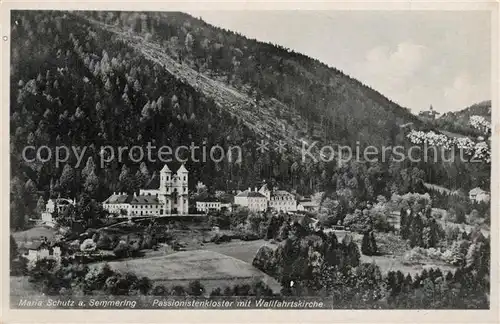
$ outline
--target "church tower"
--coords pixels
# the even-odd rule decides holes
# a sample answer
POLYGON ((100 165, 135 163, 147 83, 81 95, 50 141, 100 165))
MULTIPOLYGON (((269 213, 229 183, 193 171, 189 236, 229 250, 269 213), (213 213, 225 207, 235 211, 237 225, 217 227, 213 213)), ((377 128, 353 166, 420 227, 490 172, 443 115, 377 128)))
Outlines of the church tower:
POLYGON ((178 186, 178 192, 179 192, 177 204, 178 208, 178 213, 181 214, 187 214, 189 213, 188 208, 189 204, 188 199, 188 171, 185 167, 183 163, 180 168, 179 168, 177 172, 178 186))
POLYGON ((161 169, 160 174, 160 182, 159 195, 158 199, 162 205, 163 213, 160 214, 170 214, 172 209, 172 204, 170 194, 171 196, 171 184, 172 180, 171 171, 165 163, 163 168, 161 169))

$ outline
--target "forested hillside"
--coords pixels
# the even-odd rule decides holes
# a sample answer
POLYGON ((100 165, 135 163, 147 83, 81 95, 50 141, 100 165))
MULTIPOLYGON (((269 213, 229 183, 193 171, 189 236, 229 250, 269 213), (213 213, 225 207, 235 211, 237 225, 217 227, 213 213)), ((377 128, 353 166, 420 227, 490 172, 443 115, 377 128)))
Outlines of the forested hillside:
POLYGON ((478 103, 459 111, 453 112, 449 112, 444 114, 435 120, 435 126, 439 129, 464 135, 476 137, 482 135, 470 125, 469 121, 472 116, 482 116, 487 120, 491 121, 491 101, 488 100, 478 103))
POLYGON ((305 56, 272 44, 261 43, 231 32, 214 27, 183 13, 153 13, 25 11, 12 13, 11 78, 11 207, 14 227, 22 227, 25 217, 36 215, 37 206, 49 197, 59 195, 101 201, 114 191, 133 191, 143 186, 160 167, 161 161, 136 163, 126 159, 100 166, 99 147, 106 145, 119 146, 148 145, 175 147, 192 143, 223 146, 238 145, 242 147, 243 161, 238 163, 228 161, 199 163, 187 162, 192 189, 199 180, 211 188, 247 187, 263 180, 274 182, 285 188, 308 194, 321 190, 344 193, 348 202, 373 200, 380 194, 388 196, 394 192, 421 191, 423 181, 454 188, 470 188, 489 179, 489 174, 479 166, 444 163, 433 164, 386 161, 382 163, 351 162, 341 168, 332 163, 301 161, 296 150, 301 140, 315 140, 334 145, 408 145, 401 124, 413 123, 415 127, 425 126, 406 109, 337 70, 305 56), (26 145, 55 147, 60 145, 87 147, 83 164, 77 167, 75 157, 58 167, 52 162, 24 162, 21 153, 26 145), (289 149, 281 154, 273 150, 263 153, 256 152, 256 142, 262 139, 285 140, 289 149), (457 174, 472 174, 468 179, 457 178, 457 174))

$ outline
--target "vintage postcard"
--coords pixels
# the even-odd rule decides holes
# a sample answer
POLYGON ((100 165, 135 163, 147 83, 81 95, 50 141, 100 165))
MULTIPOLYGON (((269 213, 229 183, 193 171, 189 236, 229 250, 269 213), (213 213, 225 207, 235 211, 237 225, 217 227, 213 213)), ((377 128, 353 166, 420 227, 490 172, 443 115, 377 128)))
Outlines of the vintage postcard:
POLYGON ((2 7, 3 163, 3 321, 61 322, 80 321, 139 322, 143 321, 272 322, 498 322, 498 165, 495 124, 498 119, 498 6, 497 2, 428 4, 416 2, 368 3, 226 3, 30 3, 5 2, 2 7))

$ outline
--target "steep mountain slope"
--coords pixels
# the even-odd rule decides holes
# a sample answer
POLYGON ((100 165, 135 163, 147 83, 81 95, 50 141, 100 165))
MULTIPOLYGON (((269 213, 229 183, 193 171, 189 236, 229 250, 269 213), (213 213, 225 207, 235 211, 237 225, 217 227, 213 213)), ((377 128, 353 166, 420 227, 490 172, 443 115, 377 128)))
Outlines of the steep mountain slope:
POLYGON ((486 119, 491 121, 491 101, 487 100, 470 106, 459 111, 446 113, 435 120, 434 124, 436 128, 443 131, 455 133, 468 136, 476 137, 481 135, 483 135, 470 125, 470 117, 476 115, 484 117, 486 119))
MULTIPOLYGON (((194 177, 208 183, 218 181, 227 185, 227 181, 242 184, 272 177, 288 183, 291 178, 291 165, 298 161, 294 153, 303 141, 319 140, 328 144, 373 145, 392 144, 403 138, 398 124, 420 123, 410 112, 346 75, 315 60, 274 45, 261 43, 209 25, 186 14, 173 12, 159 13, 30 11, 12 13, 12 33, 11 118, 13 174, 25 179, 32 179, 39 190, 73 186, 61 183, 62 166, 49 163, 27 163, 19 158, 24 145, 47 145, 88 146, 83 163, 90 157, 97 161, 99 146, 164 145, 175 146, 205 143, 209 145, 241 146, 244 154, 242 163, 208 161, 202 165, 192 166, 194 177), (255 143, 264 138, 277 142, 283 139, 289 151, 257 153, 255 143)), ((134 182, 130 178, 138 178, 139 166, 126 158, 96 168, 95 175, 106 174, 104 181, 108 190, 136 187, 145 181, 134 182)), ((305 168, 310 185, 322 171, 315 166, 305 168)), ((81 165, 76 165, 74 158, 69 161, 77 175, 68 179, 78 183, 81 165)), ((161 161, 149 162, 142 169, 158 170, 161 161)), ((71 195, 79 191, 72 188, 71 195)))
POLYGON ((298 53, 269 44, 261 43, 215 27, 186 14, 177 12, 155 13, 131 13, 122 12, 111 14, 87 13, 81 14, 101 28, 105 28, 117 34, 124 42, 133 44, 138 52, 153 60, 218 102, 221 107, 228 109, 263 134, 271 138, 282 137, 287 140, 296 142, 298 138, 309 139, 313 138, 335 143, 353 145, 357 140, 364 144, 382 144, 392 137, 396 125, 409 122, 420 123, 408 110, 400 107, 378 93, 339 71, 298 53))
POLYGON ((34 216, 37 205, 44 206, 44 198, 59 196, 78 198, 84 215, 97 215, 95 202, 103 201, 113 191, 137 191, 166 163, 174 164, 172 154, 162 161, 153 149, 152 159, 131 154, 130 147, 167 146, 173 149, 194 144, 208 148, 218 144, 227 152, 230 147, 240 146, 243 159, 203 159, 199 149, 194 161, 189 150, 181 150, 180 158, 185 158, 190 177, 190 192, 194 192, 197 182, 201 181, 212 190, 252 187, 265 180, 286 189, 305 194, 328 190, 334 194, 342 190, 350 203, 375 200, 378 194, 388 196, 396 190, 402 193, 418 190, 418 184, 424 181, 452 188, 460 187, 469 188, 489 180, 489 169, 458 163, 452 165, 386 161, 374 163, 353 160, 340 168, 334 163, 303 161, 297 153, 302 141, 354 146, 407 144, 404 125, 428 127, 406 109, 337 70, 305 56, 272 44, 261 43, 209 25, 184 13, 12 11, 11 23, 10 129, 11 135, 11 218, 13 227, 22 228, 26 217, 34 216), (57 164, 53 157, 45 161, 23 159, 23 150, 28 146, 70 149, 70 157, 57 164), (114 147, 115 158, 109 162, 102 159, 102 146, 114 147), (268 151, 258 152, 256 144, 265 138, 273 144, 268 151), (279 141, 285 141, 286 150, 280 152, 273 147, 279 141), (460 174, 472 174, 470 178, 456 177, 460 174))
POLYGON ((443 114, 439 119, 447 119, 464 120, 468 120, 471 116, 475 115, 482 116, 491 121, 491 100, 487 100, 479 103, 474 104, 461 110, 455 112, 451 112, 443 114))
POLYGON ((158 44, 148 41, 143 37, 129 32, 125 32, 118 28, 89 19, 93 24, 112 32, 122 41, 133 47, 136 52, 151 61, 162 66, 167 72, 191 86, 197 91, 214 100, 218 107, 224 109, 241 121, 260 136, 270 139, 286 141, 293 148, 297 150, 302 145, 298 134, 300 129, 308 128, 306 122, 293 110, 275 99, 263 100, 258 104, 247 94, 236 89, 230 85, 208 77, 204 74, 196 71, 187 64, 180 63, 167 54, 158 44), (272 110, 266 108, 270 106, 282 111, 291 116, 294 123, 288 125, 275 115, 272 110))

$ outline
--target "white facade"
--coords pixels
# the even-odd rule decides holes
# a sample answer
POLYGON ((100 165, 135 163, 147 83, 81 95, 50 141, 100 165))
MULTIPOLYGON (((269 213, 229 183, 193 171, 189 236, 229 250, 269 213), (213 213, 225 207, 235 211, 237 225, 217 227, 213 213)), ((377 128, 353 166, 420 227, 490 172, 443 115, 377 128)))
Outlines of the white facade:
POLYGON ((28 259, 29 262, 33 262, 39 260, 47 258, 48 259, 53 259, 57 262, 61 262, 61 250, 59 246, 51 247, 53 248, 43 245, 39 246, 41 247, 37 247, 29 248, 27 254, 23 255, 28 259))
POLYGON ((257 191, 253 191, 249 188, 248 190, 240 193, 234 197, 234 203, 244 207, 248 207, 250 211, 265 211, 268 206, 267 200, 268 202, 267 197, 257 191))
POLYGON ((197 211, 206 213, 212 210, 220 211, 221 209, 221 203, 217 201, 197 201, 196 203, 196 207, 197 211))
POLYGON ((271 196, 269 202, 269 207, 274 209, 278 211, 288 212, 290 211, 292 212, 297 211, 297 202, 294 196, 291 194, 285 191, 275 191, 271 196))
POLYGON ((297 211, 301 211, 316 212, 319 210, 319 205, 310 201, 306 200, 304 201, 300 201, 297 205, 297 211))
POLYGON ((75 205, 77 201, 64 198, 59 198, 55 199, 49 199, 45 207, 46 212, 51 213, 53 213, 57 208, 57 212, 60 213, 62 212, 71 205, 75 205))
POLYGON ((269 208, 285 212, 293 212, 297 211, 297 202, 294 195, 284 190, 269 190, 267 185, 263 185, 258 191, 256 187, 253 192, 251 188, 243 192, 240 192, 235 198, 234 203, 238 205, 247 207, 253 211, 263 211, 269 208))
POLYGON ((49 226, 53 227, 57 224, 53 214, 56 210, 59 215, 71 206, 75 206, 76 202, 73 198, 73 200, 64 198, 58 198, 56 199, 49 199, 45 207, 45 211, 41 213, 41 218, 44 223, 49 226))
POLYGON ((478 187, 477 187, 469 191, 469 198, 470 200, 478 203, 481 202, 489 202, 490 200, 490 196, 489 192, 485 191, 478 187))
POLYGON ((258 191, 267 198, 269 207, 274 209, 278 211, 288 212, 292 212, 297 211, 297 202, 294 195, 284 190, 270 190, 265 183, 258 191))
POLYGON ((219 201, 197 201, 196 203, 196 207, 197 211, 202 212, 208 213, 210 211, 220 211, 224 209, 228 211, 232 211, 232 204, 230 203, 223 203, 219 201))
POLYGON ((188 191, 188 171, 183 165, 173 174, 166 164, 161 170, 159 177, 155 174, 146 186, 146 188, 140 189, 139 195, 131 195, 124 193, 115 193, 103 202, 103 208, 111 213, 118 214, 124 214, 130 216, 155 216, 175 214, 183 215, 188 214, 189 210, 188 191))

